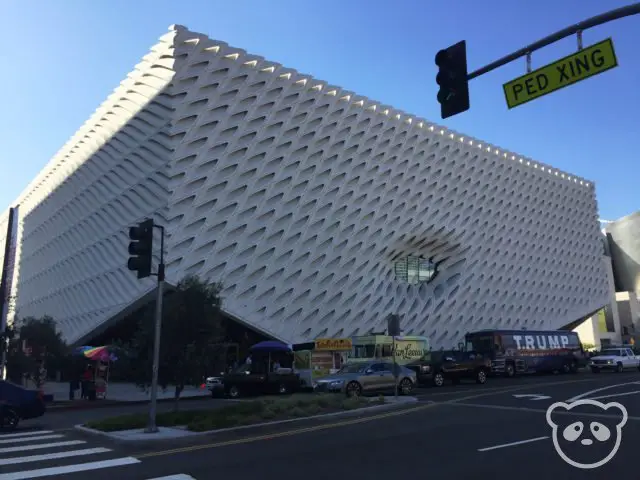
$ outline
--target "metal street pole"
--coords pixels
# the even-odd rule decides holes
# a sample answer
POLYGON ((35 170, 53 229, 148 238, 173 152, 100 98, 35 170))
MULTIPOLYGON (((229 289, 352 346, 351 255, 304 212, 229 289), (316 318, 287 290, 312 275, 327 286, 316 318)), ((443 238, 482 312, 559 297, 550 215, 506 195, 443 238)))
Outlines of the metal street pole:
POLYGON ((149 414, 148 425, 145 433, 158 433, 158 428, 156 424, 157 406, 158 375, 161 339, 162 317, 163 295, 165 273, 164 256, 164 226, 153 225, 161 230, 161 250, 157 276, 158 280, 156 294, 155 323, 155 329, 152 373, 151 392, 149 414))
POLYGON ((394 399, 396 403, 398 400, 398 371, 396 359, 396 336, 394 331, 392 343, 392 349, 394 376, 394 399))
POLYGON ((509 63, 521 57, 526 56, 530 57, 531 53, 555 42, 575 34, 579 35, 579 43, 581 43, 581 35, 583 31, 596 26, 629 16, 640 14, 640 2, 616 9, 590 18, 563 29, 500 59, 494 62, 468 74, 467 79, 471 80, 509 63))

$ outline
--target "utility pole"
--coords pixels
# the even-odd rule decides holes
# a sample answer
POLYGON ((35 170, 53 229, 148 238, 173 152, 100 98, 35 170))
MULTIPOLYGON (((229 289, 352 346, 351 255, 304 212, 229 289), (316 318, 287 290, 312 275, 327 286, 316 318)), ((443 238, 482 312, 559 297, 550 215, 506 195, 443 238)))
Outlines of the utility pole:
POLYGON ((136 272, 139 280, 153 275, 157 276, 153 358, 150 402, 148 423, 145 433, 158 433, 157 423, 156 425, 157 407, 158 375, 161 339, 163 295, 165 276, 164 252, 165 236, 164 226, 156 225, 152 219, 148 219, 129 229, 129 237, 131 241, 128 249, 130 256, 127 266, 129 270, 136 272), (160 257, 157 274, 153 274, 151 270, 153 247, 153 228, 159 229, 161 234, 160 257))

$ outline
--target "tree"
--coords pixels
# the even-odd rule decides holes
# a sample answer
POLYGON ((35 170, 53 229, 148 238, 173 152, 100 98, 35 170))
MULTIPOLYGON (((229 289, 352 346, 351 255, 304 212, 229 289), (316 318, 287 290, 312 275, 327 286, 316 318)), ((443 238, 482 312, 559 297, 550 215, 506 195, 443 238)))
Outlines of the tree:
POLYGON ((8 374, 13 381, 21 381, 25 374, 33 378, 37 378, 36 373, 38 363, 42 362, 48 371, 52 373, 63 369, 68 356, 68 348, 57 328, 55 320, 49 316, 44 316, 40 318, 28 317, 21 320, 16 319, 13 326, 7 331, 10 338, 7 357, 8 374), (29 350, 29 356, 23 350, 23 343, 29 350))
MULTIPOLYGON (((175 385, 174 398, 174 407, 177 411, 180 396, 186 385, 200 385, 209 372, 220 363, 225 351, 223 346, 225 331, 220 299, 221 283, 211 284, 202 281, 196 276, 189 276, 182 280, 164 299, 158 383, 164 390, 170 385, 175 385)), ((143 311, 138 330, 127 350, 130 364, 137 384, 144 388, 149 388, 151 381, 155 324, 154 317, 155 309, 152 304, 143 311)))

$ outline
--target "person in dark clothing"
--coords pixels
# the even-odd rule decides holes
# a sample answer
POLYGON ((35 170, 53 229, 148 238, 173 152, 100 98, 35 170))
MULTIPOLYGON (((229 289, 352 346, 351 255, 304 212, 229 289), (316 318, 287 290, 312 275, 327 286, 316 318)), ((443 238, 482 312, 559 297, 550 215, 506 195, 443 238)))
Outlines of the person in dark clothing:
POLYGON ((83 374, 81 380, 81 399, 88 399, 90 392, 91 384, 93 381, 93 369, 91 365, 88 365, 83 374))

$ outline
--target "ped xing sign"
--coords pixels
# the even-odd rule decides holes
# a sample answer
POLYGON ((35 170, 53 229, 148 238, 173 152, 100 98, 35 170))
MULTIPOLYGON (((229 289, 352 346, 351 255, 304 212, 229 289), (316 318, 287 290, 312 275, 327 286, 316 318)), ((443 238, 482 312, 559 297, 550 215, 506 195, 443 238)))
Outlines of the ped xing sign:
POLYGON ((618 66, 612 39, 610 38, 583 49, 576 53, 524 75, 503 85, 506 101, 509 109, 513 108, 593 76, 604 72, 618 66))

